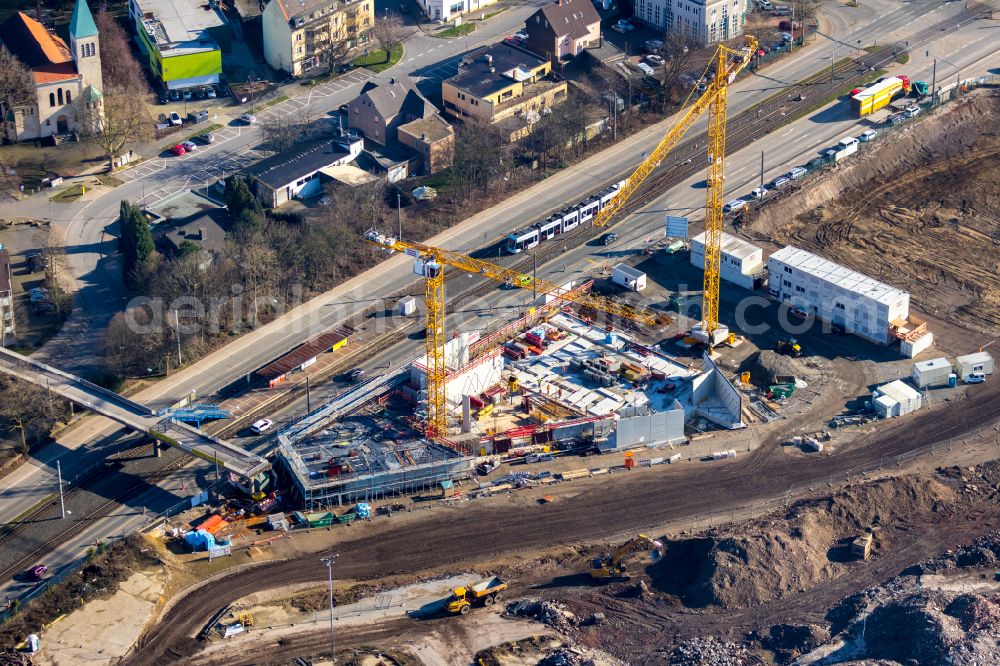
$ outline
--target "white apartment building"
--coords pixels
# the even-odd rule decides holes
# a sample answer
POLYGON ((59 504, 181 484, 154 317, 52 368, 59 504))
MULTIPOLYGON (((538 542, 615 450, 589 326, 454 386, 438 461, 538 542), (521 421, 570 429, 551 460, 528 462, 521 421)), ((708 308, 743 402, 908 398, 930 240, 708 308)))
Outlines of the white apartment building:
POLYGON ((802 308, 820 319, 842 327, 845 331, 880 345, 887 345, 895 340, 890 334, 890 322, 905 321, 909 313, 909 294, 877 280, 801 249, 789 246, 772 253, 768 260, 768 291, 773 298, 802 308))
MULTIPOLYGON (((721 239, 720 278, 749 290, 762 286, 766 276, 763 260, 763 252, 761 248, 741 239, 722 232, 721 239)), ((690 246, 690 263, 700 269, 704 269, 705 232, 692 238, 690 246)))
POLYGON ((705 46, 742 35, 745 15, 749 10, 748 0, 635 0, 634 9, 634 17, 655 28, 680 34, 699 46, 705 46))

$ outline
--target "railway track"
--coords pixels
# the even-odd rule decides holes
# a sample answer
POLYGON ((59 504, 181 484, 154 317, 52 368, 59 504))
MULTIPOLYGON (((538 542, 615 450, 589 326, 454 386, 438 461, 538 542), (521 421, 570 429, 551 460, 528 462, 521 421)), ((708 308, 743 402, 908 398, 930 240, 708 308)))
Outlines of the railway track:
MULTIPOLYGON (((170 475, 174 471, 191 461, 185 455, 144 476, 102 503, 96 508, 81 516, 74 516, 67 528, 40 544, 33 550, 0 571, 0 581, 6 581, 37 563, 36 558, 46 554, 56 547, 79 535, 98 519, 106 517, 126 500, 170 475)), ((4 543, 30 528, 34 522, 44 519, 59 519, 60 513, 53 502, 48 501, 34 512, 14 525, 0 537, 0 544, 4 543)), ((84 487, 77 487, 64 494, 64 498, 68 499, 88 490, 84 487)), ((91 479, 99 477, 105 472, 103 464, 90 474, 91 479)))

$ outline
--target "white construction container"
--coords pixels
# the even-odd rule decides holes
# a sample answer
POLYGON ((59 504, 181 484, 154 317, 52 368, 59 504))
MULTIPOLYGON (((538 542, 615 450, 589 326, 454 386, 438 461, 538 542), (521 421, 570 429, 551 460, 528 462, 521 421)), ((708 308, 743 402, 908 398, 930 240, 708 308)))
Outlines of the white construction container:
POLYGON ((959 378, 966 381, 970 373, 982 373, 986 375, 991 375, 994 371, 994 360, 988 352, 983 351, 967 355, 960 356, 956 358, 955 370, 959 378))
POLYGON ((906 320, 909 313, 909 294, 861 273, 852 270, 804 250, 789 246, 772 253, 768 260, 768 292, 773 298, 801 308, 821 319, 842 327, 845 331, 880 345, 886 345, 895 340, 889 333, 889 323, 897 319, 906 320))
POLYGON ((675 462, 679 461, 681 459, 682 455, 681 453, 675 453, 670 456, 667 460, 668 463, 672 464, 675 462))
POLYGON ((633 291, 643 291, 646 287, 646 274, 632 267, 625 264, 618 264, 613 267, 612 276, 612 282, 633 291))
POLYGON ((934 337, 932 332, 926 331, 924 334, 914 340, 901 340, 900 345, 901 354, 905 357, 909 358, 913 358, 920 353, 930 347, 933 343, 934 337))
POLYGON ((416 297, 406 297, 399 300, 397 306, 397 311, 400 316, 411 316, 416 312, 417 308, 416 297))
POLYGON ((876 389, 873 393, 873 407, 880 418, 890 418, 904 415, 919 409, 922 403, 922 396, 917 390, 900 380, 895 380, 876 389))
POLYGON ((949 381, 949 375, 952 374, 952 365, 945 357, 941 357, 924 361, 914 363, 911 372, 911 379, 917 388, 923 388, 936 386, 947 385, 949 381))
MULTIPOLYGON (((744 288, 751 290, 762 285, 764 276, 763 249, 736 237, 722 232, 720 240, 721 251, 720 266, 720 278, 744 288)), ((692 265, 700 269, 704 270, 704 257, 705 233, 703 232, 692 239, 690 247, 690 260, 692 265)))
POLYGON ((728 450, 713 452, 710 457, 714 460, 718 460, 732 458, 736 458, 736 453, 735 449, 730 449, 728 450))

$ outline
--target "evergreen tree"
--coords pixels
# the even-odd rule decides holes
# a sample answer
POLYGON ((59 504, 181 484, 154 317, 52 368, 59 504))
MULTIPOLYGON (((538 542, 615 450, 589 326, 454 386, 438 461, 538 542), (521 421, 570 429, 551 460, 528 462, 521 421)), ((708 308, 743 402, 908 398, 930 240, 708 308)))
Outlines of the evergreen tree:
POLYGON ((120 245, 123 255, 123 276, 130 284, 137 268, 147 266, 154 254, 155 249, 149 224, 141 208, 137 205, 127 200, 122 200, 120 208, 120 245))
POLYGON ((226 192, 225 196, 228 212, 232 220, 239 220, 244 211, 249 210, 263 216, 263 207, 250 191, 246 181, 242 176, 234 175, 228 178, 226 182, 226 192))

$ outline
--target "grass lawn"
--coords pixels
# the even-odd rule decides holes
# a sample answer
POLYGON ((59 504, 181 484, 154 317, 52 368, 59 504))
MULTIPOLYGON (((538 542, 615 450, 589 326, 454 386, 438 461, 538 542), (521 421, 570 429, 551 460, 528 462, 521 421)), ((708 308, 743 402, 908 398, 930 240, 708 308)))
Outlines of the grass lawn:
POLYGON ((476 29, 476 23, 464 23, 458 26, 454 26, 433 34, 433 36, 440 38, 452 38, 465 36, 475 31, 476 29))
POLYGON ((84 193, 84 187, 80 184, 76 184, 56 194, 49 198, 50 201, 63 204, 72 203, 79 199, 84 193))
POLYGON ((480 19, 474 19, 477 20, 481 20, 485 21, 503 12, 507 8, 501 8, 486 14, 480 19))
POLYGON ((908 53, 901 53, 896 56, 895 61, 900 64, 904 64, 904 65, 908 63, 910 57, 908 53))
POLYGON ((120 179, 110 175, 104 174, 96 176, 102 185, 113 188, 117 187, 123 184, 125 182, 120 179))
POLYGON ((386 55, 384 50, 381 49, 371 50, 367 56, 362 56, 354 60, 353 65, 361 67, 365 67, 376 73, 383 71, 395 65, 402 59, 403 53, 403 45, 398 45, 392 49, 390 58, 386 62, 386 55))
POLYGON ((270 107, 278 104, 289 99, 288 95, 282 95, 268 102, 263 106, 270 107))

